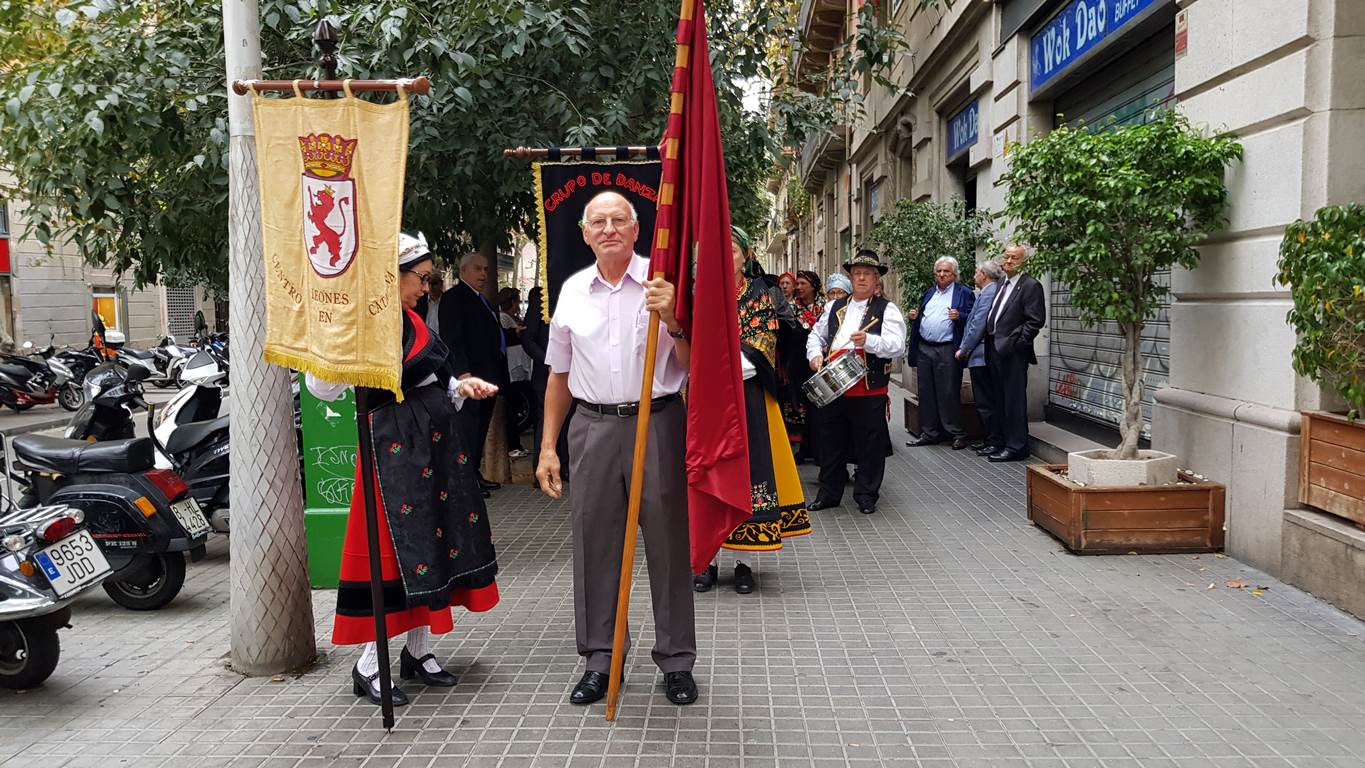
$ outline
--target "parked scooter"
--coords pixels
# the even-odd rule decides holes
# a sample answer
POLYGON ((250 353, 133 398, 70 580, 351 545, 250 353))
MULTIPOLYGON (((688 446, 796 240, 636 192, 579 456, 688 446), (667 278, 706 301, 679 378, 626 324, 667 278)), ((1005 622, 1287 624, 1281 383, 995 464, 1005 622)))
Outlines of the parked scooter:
POLYGON ((70 626, 72 599, 97 585, 113 572, 111 567, 89 531, 83 529, 84 513, 78 508, 61 505, 14 511, 0 515, 0 688, 31 689, 43 683, 55 670, 61 653, 57 630, 70 626))
POLYGON ((141 383, 148 375, 144 367, 129 368, 115 360, 98 365, 87 374, 83 385, 85 402, 69 423, 64 435, 68 439, 87 441, 124 440, 133 438, 135 433, 131 415, 135 411, 147 408, 141 383))
POLYGON ((0 404, 19 412, 38 404, 52 403, 57 400, 56 377, 50 368, 47 360, 31 357, 32 342, 25 342, 24 349, 27 354, 0 354, 0 404))
MULTIPOLYGON (((179 592, 185 576, 185 552, 197 560, 204 556, 204 543, 211 528, 183 479, 173 471, 155 468, 155 446, 149 438, 94 441, 23 435, 13 439, 13 465, 5 456, 4 466, 10 467, 9 475, 20 484, 23 493, 18 502, 21 509, 45 504, 66 504, 82 510, 93 535, 114 568, 114 573, 104 584, 105 591, 119 604, 134 610, 152 610, 168 604, 179 592)), ((140 379, 146 375, 134 368, 109 389, 124 389, 124 399, 141 401, 140 379)), ((97 394, 86 407, 103 398, 97 394)), ((86 386, 97 376, 92 372, 86 386)))
POLYGON ((157 467, 175 470, 189 485, 191 494, 205 511, 214 531, 227 534, 230 528, 229 483, 230 420, 228 416, 219 417, 222 399, 221 388, 226 383, 226 374, 221 370, 215 357, 207 351, 199 351, 188 360, 180 377, 187 386, 161 407, 148 408, 148 433, 158 449, 157 467))
POLYGON ((162 338, 157 347, 151 350, 154 357, 154 362, 159 375, 151 380, 158 388, 179 387, 184 386, 180 377, 181 372, 188 359, 198 351, 191 347, 179 345, 174 335, 169 335, 162 338))

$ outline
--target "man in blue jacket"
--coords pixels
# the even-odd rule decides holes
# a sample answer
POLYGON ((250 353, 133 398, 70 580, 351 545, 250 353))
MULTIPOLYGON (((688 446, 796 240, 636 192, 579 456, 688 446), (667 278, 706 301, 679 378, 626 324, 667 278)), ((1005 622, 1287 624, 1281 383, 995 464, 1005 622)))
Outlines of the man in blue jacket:
POLYGON ((959 282, 959 263, 952 256, 943 256, 936 261, 934 269, 935 285, 924 293, 918 309, 912 309, 908 361, 917 368, 918 395, 921 427, 919 438, 906 444, 912 447, 934 445, 951 438, 954 451, 966 448, 969 442, 960 423, 961 404, 960 395, 963 367, 955 357, 975 300, 974 291, 959 282))
POLYGON ((996 383, 991 376, 986 359, 985 328, 992 305, 1005 274, 999 264, 993 261, 985 261, 978 265, 973 279, 979 291, 956 354, 957 360, 968 367, 977 414, 986 432, 986 439, 971 446, 980 455, 987 456, 1000 450, 1004 444, 1000 421, 996 416, 999 398, 996 383))

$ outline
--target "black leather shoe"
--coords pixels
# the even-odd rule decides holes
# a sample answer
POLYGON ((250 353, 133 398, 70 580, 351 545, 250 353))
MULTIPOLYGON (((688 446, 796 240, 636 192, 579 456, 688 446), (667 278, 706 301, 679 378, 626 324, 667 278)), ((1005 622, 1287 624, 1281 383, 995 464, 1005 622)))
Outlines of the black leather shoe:
POLYGON ((482 490, 480 491, 482 498, 486 499, 490 499, 492 494, 489 490, 482 490))
POLYGON ((500 489, 503 486, 499 483, 490 481, 480 477, 478 483, 481 490, 488 491, 492 491, 500 489))
POLYGON ((400 654, 400 677, 406 680, 420 677, 426 685, 436 687, 455 687, 459 681, 458 677, 442 668, 437 672, 433 673, 427 671, 424 664, 427 659, 434 659, 434 654, 428 654, 419 659, 412 657, 405 645, 400 654))
POLYGON ((989 456, 989 461, 994 463, 1023 461, 1026 457, 1026 454, 1022 452, 1014 452, 1003 449, 989 456))
POLYGON ((939 444, 941 441, 934 439, 924 438, 922 437, 914 441, 905 442, 907 447, 920 447, 931 446, 939 444))
POLYGON ((718 580, 718 568, 715 564, 711 564, 702 574, 694 575, 694 591, 698 593, 702 593, 710 591, 714 587, 718 580))
POLYGON ((573 689, 570 698, 570 703, 578 705, 587 705, 598 701, 604 697, 607 691, 609 683, 609 675, 606 673, 587 671, 573 689))
POLYGON ((968 446, 970 450, 976 451, 980 451, 986 447, 986 443, 983 441, 977 441, 968 446))
POLYGON ((735 568, 734 579, 734 588, 737 593, 742 594, 749 594, 753 592, 755 588, 755 581, 750 568, 746 565, 741 563, 737 563, 735 568))
MULTIPOLYGON (((369 677, 361 675, 357 667, 353 667, 352 673, 353 683, 353 693, 358 697, 367 697, 373 704, 378 705, 382 704, 378 671, 369 677)), ((395 707, 407 705, 409 700, 405 693, 395 685, 390 688, 390 700, 395 707)))
POLYGON ((841 502, 835 501, 832 502, 826 499, 817 498, 816 500, 807 506, 807 511, 817 511, 825 509, 835 508, 839 506, 841 502))
POLYGON ((1000 451, 1002 449, 997 446, 987 444, 975 451, 978 456, 989 456, 1000 451))
POLYGON ((686 671, 668 672, 664 674, 665 695, 670 702, 677 705, 686 705, 694 703, 698 698, 698 689, 691 672, 686 671))
POLYGON ((954 438, 952 445, 952 450, 956 451, 966 449, 969 444, 969 440, 964 437, 954 438))
POLYGON ((859 512, 863 514, 868 515, 875 514, 877 510, 875 505, 859 505, 859 512))

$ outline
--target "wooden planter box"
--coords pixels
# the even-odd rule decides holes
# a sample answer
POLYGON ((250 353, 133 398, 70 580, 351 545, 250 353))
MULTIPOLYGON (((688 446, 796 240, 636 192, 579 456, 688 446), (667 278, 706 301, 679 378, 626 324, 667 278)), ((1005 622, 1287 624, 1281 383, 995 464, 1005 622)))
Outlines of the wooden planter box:
MULTIPOLYGON (((981 439, 986 437, 984 427, 973 403, 964 401, 961 406, 960 423, 968 439, 981 439)), ((917 394, 911 391, 903 400, 904 427, 906 431, 918 437, 921 433, 922 426, 917 394)))
POLYGON ((1224 547, 1225 486, 1197 478, 1188 472, 1180 471, 1181 482, 1174 486, 1092 487, 1077 486, 1065 477, 1066 465, 1029 465, 1027 474, 1028 514, 1030 522, 1052 533, 1071 551, 1078 554, 1123 554, 1134 552, 1145 554, 1190 553, 1217 551, 1224 547))
POLYGON ((1352 522, 1359 526, 1365 526, 1365 422, 1352 422, 1341 415, 1318 411, 1302 413, 1299 488, 1299 501, 1352 522))

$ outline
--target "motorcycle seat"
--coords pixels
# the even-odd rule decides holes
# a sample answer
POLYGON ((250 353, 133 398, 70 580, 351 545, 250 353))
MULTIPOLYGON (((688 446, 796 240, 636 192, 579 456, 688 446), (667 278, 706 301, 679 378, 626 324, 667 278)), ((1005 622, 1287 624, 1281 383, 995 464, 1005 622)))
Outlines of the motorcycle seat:
POLYGON ((17 461, 26 470, 65 475, 94 472, 110 472, 133 473, 153 469, 155 462, 154 445, 149 438, 96 442, 91 442, 35 435, 23 435, 14 438, 12 443, 17 461))
POLYGON ((230 416, 224 416, 217 419, 187 423, 178 426, 167 441, 166 446, 166 451, 171 454, 178 454, 202 443, 216 433, 228 429, 230 424, 230 416))
POLYGON ((24 367, 12 364, 0 364, 0 372, 7 376, 24 379, 31 375, 31 371, 24 367))

